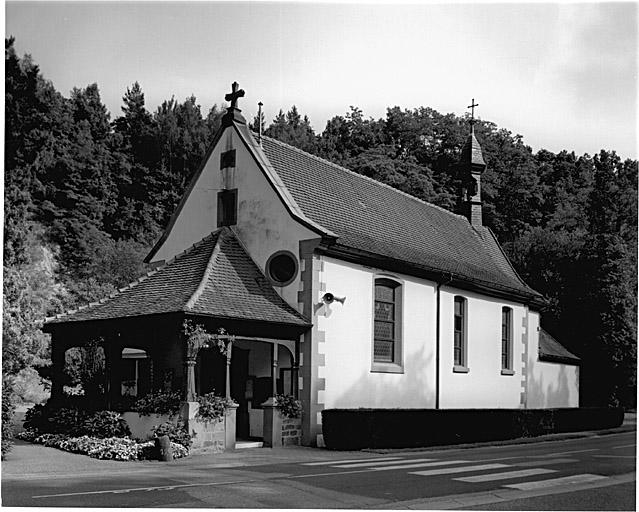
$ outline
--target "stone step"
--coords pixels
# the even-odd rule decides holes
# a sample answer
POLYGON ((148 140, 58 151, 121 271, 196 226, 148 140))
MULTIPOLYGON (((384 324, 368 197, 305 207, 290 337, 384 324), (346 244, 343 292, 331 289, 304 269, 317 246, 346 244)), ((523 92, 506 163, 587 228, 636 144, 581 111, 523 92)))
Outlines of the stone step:
POLYGON ((263 446, 263 442, 261 441, 237 441, 235 447, 236 450, 239 449, 262 448, 263 446))

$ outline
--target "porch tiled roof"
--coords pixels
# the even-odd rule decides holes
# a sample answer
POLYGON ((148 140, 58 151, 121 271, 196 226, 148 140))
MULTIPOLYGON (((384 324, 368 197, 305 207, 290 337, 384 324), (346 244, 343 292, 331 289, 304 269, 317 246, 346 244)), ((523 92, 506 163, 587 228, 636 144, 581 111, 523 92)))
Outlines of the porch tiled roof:
POLYGON ((248 255, 231 230, 222 227, 161 267, 101 302, 47 320, 47 324, 99 320, 181 312, 241 320, 253 320, 301 326, 310 325, 306 319, 280 297, 258 267, 248 255))
POLYGON ((454 275, 458 279, 479 283, 485 287, 517 293, 538 301, 543 298, 520 279, 489 229, 482 227, 473 227, 466 218, 416 198, 391 187, 270 138, 262 137, 261 149, 305 216, 338 236, 335 244, 403 262, 417 268, 454 275))
POLYGON ((540 360, 565 363, 577 365, 580 364, 580 358, 571 353, 544 329, 540 329, 539 336, 539 356, 540 360))

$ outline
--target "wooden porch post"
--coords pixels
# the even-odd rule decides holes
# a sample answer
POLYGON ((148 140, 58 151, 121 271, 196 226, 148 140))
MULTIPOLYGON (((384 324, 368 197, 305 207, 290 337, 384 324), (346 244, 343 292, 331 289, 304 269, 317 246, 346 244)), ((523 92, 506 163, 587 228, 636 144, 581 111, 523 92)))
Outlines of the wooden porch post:
POLYGON ((186 348, 185 353, 185 360, 186 382, 184 393, 185 400, 188 402, 192 402, 196 400, 195 373, 195 368, 200 347, 198 343, 195 340, 187 339, 185 345, 186 348))
POLYGON ((187 357, 185 362, 186 372, 186 379, 185 400, 189 402, 195 401, 196 394, 195 383, 195 375, 196 357, 187 357))
POLYGON ((102 344, 104 352, 105 362, 105 372, 104 393, 106 401, 106 407, 108 410, 111 406, 112 378, 112 361, 113 357, 112 352, 112 347, 110 343, 106 342, 102 344))
POLYGON ((227 343, 226 358, 226 368, 225 391, 225 397, 229 400, 231 397, 231 380, 230 376, 231 366, 232 348, 233 344, 231 340, 227 343))
POLYGON ((277 393, 277 374, 279 345, 276 341, 272 346, 272 369, 271 373, 272 381, 272 392, 271 396, 275 396, 277 393))
POLYGON ((119 377, 121 374, 120 369, 121 349, 117 335, 110 333, 103 338, 101 345, 103 349, 105 357, 105 395, 107 408, 111 408, 114 403, 121 395, 121 382, 119 377))
POLYGON ((300 351, 300 342, 298 338, 295 342, 295 349, 293 365, 292 370, 292 389, 293 395, 295 399, 299 399, 299 373, 300 351))
POLYGON ((65 360, 66 347, 62 342, 58 334, 54 332, 51 336, 51 357, 52 361, 51 384, 51 400, 54 401, 59 400, 63 398, 63 375, 65 360))

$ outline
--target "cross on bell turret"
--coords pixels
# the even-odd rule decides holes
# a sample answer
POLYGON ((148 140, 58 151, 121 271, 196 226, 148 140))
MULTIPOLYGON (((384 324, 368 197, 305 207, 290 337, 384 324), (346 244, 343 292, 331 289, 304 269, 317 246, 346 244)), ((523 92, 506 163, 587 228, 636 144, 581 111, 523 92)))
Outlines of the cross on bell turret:
POLYGON ((481 175, 486 167, 486 163, 483 157, 481 147, 474 133, 474 125, 476 121, 474 117, 474 108, 480 105, 473 98, 470 105, 467 108, 471 109, 471 117, 470 121, 471 131, 463 147, 458 165, 457 164, 458 174, 461 184, 458 207, 461 213, 467 217, 470 223, 474 226, 482 226, 482 218, 481 183, 481 175))
POLYGON ((474 108, 480 105, 476 104, 474 98, 471 101, 471 106, 470 104, 467 108, 471 108, 471 118, 470 122, 471 128, 471 133, 474 133, 474 126, 475 122, 474 113, 474 108))

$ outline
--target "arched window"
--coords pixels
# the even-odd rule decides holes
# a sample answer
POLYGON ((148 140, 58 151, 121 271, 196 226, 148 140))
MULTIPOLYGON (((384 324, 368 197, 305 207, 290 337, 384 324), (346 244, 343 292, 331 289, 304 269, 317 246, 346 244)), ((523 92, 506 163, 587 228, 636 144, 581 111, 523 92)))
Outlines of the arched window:
POLYGON ((376 278, 374 284, 374 329, 373 352, 373 369, 380 371, 398 371, 401 367, 402 344, 401 331, 402 314, 401 309, 401 283, 385 278, 376 278))
POLYGON ((503 307, 502 310, 501 337, 501 365, 502 371, 513 371, 513 344, 512 321, 512 309, 508 307, 503 307))
POLYGON ((453 342, 454 362, 454 370, 461 371, 467 371, 467 302, 465 298, 460 296, 454 296, 454 338, 453 342))

